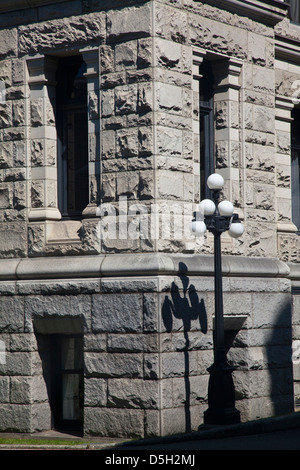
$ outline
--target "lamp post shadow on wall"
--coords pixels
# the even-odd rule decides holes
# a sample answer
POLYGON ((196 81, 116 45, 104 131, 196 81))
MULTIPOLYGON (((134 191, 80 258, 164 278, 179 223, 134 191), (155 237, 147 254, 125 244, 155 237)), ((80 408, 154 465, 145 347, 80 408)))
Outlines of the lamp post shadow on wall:
POLYGON ((210 375, 208 389, 208 408, 204 413, 204 424, 235 424, 240 422, 240 413, 235 407, 235 392, 232 374, 233 369, 228 363, 225 345, 224 323, 223 300, 222 275, 221 244, 221 236, 226 230, 232 237, 237 238, 242 235, 244 229, 238 218, 238 215, 233 213, 234 209, 232 203, 226 200, 220 201, 220 192, 224 184, 224 180, 221 175, 214 173, 208 177, 207 184, 212 193, 213 200, 207 199, 200 202, 200 221, 198 215, 192 223, 191 230, 197 236, 203 236, 206 230, 210 231, 214 236, 214 273, 215 307, 214 348, 214 361, 212 365, 208 370, 210 375))

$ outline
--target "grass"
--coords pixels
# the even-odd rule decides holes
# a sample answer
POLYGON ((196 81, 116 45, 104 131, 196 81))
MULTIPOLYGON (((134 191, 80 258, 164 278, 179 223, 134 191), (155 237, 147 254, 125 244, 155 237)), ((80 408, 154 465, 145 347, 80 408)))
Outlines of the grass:
POLYGON ((66 445, 70 446, 75 445, 82 444, 82 443, 78 441, 66 440, 59 439, 57 440, 53 439, 49 440, 45 439, 38 439, 18 438, 20 439, 12 438, 0 438, 0 445, 50 445, 55 446, 59 445, 66 446, 66 445))

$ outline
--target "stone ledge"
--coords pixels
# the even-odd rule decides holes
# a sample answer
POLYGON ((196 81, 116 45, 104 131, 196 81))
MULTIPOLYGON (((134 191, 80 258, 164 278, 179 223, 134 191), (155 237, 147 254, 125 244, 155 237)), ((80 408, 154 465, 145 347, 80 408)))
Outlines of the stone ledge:
POLYGON ((300 263, 288 263, 288 265, 290 272, 289 278, 296 281, 300 281, 300 263))
MULTIPOLYGON (((286 17, 288 9, 288 4, 281 0, 262 0, 258 1, 248 0, 207 0, 207 4, 208 3, 219 8, 222 8, 226 10, 231 11, 237 14, 243 15, 254 20, 262 22, 273 26, 284 19, 286 17)), ((201 0, 196 0, 197 2, 201 0)))
MULTIPOLYGON (((214 272, 214 260, 212 255, 198 255, 157 253, 141 254, 131 253, 133 254, 116 254, 89 256, 50 257, 25 259, 0 259, 0 280, 28 280, 51 279, 70 279, 83 278, 149 276, 185 274, 203 276, 212 276, 214 272)), ((223 275, 229 277, 255 277, 288 278, 299 279, 300 271, 298 265, 287 264, 277 259, 240 257, 236 256, 222 256, 223 275)))

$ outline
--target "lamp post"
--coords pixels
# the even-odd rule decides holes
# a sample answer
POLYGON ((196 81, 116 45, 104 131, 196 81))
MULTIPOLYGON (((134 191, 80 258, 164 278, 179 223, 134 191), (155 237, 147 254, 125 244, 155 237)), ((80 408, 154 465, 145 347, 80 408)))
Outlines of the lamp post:
POLYGON ((203 235, 207 228, 214 236, 214 264, 215 310, 214 347, 214 363, 208 370, 210 374, 208 389, 208 408, 204 414, 204 424, 234 424, 240 422, 240 413, 235 407, 235 393, 232 375, 233 368, 228 364, 225 346, 224 327, 222 276, 221 247, 221 236, 226 230, 232 237, 237 238, 242 235, 244 229, 238 218, 237 214, 232 213, 234 209, 231 202, 225 200, 220 202, 220 192, 224 184, 224 180, 221 175, 214 173, 208 177, 207 182, 208 187, 212 192, 213 200, 207 199, 200 202, 200 208, 204 215, 204 221, 196 220, 192 222, 192 232, 199 236, 203 235))

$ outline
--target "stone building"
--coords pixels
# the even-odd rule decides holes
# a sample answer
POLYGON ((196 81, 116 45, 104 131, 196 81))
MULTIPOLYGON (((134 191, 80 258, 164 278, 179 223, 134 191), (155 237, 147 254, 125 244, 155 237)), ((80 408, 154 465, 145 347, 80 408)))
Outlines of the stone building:
POLYGON ((199 429, 207 406, 208 371, 213 359, 214 285, 213 242, 211 233, 195 239, 188 229, 200 199, 207 198, 206 177, 215 170, 224 177, 223 197, 231 201, 244 225, 244 234, 238 240, 222 234, 224 307, 228 357, 234 367, 236 405, 243 421, 292 412, 300 398, 300 271, 299 267, 300 69, 300 32, 299 1, 259 0, 73 0, 2 0, 0 4, 0 413, 0 431, 33 432, 76 425, 87 435, 154 436, 199 429))

